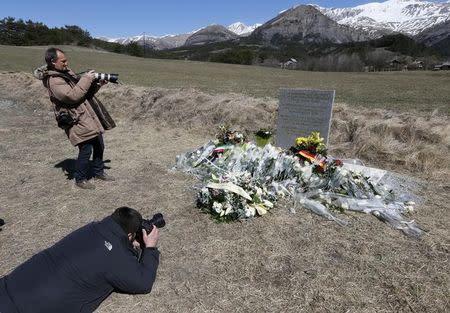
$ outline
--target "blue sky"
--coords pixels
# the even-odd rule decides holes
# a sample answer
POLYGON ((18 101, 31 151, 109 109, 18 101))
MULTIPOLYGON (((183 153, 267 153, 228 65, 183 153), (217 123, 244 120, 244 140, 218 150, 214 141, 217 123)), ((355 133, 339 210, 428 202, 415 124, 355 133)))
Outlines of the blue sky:
POLYGON ((107 1, 103 0, 68 0, 64 1, 58 0, 8 0, 0 4, 0 18, 10 16, 43 23, 50 27, 62 27, 66 25, 76 25, 86 30, 93 36, 121 37, 144 34, 155 35, 176 34, 190 32, 214 23, 226 26, 237 21, 250 25, 257 23, 263 23, 277 15, 281 11, 298 4, 315 4, 325 7, 349 7, 372 2, 383 2, 383 0, 361 1, 319 1, 271 0, 225 0, 221 1, 207 0, 194 1, 168 0, 111 0, 107 1))

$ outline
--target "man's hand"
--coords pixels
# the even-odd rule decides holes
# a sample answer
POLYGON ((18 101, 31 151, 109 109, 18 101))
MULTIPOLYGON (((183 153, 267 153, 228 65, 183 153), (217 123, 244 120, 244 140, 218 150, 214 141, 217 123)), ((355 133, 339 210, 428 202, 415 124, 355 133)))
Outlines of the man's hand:
POLYGON ((144 228, 143 230, 142 228, 143 236, 143 240, 146 247, 149 248, 156 247, 159 239, 159 230, 157 227, 153 226, 153 228, 151 232, 147 235, 147 233, 144 228))
POLYGON ((106 80, 100 79, 97 84, 98 86, 102 86, 107 84, 109 82, 106 80))
POLYGON ((133 248, 136 250, 140 248, 140 243, 136 240, 135 239, 132 243, 133 248))
POLYGON ((95 72, 94 70, 90 70, 86 72, 82 75, 89 77, 92 81, 95 79, 95 72))

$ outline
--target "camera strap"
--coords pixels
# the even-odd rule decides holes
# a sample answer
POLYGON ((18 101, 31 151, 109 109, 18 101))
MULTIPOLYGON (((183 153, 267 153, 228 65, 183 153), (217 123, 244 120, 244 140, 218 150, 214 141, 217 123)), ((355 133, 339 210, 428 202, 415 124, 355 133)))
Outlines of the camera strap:
MULTIPOLYGON (((52 102, 57 104, 61 107, 63 107, 63 103, 56 98, 51 90, 49 81, 51 76, 59 76, 57 75, 46 75, 44 79, 43 78, 44 84, 44 85, 47 89, 49 94, 49 96, 52 102)), ((58 119, 58 113, 55 106, 53 106, 53 111, 56 119, 58 119)))
MULTIPOLYGON (((91 96, 89 90, 86 96, 81 103, 86 100, 90 105, 92 109, 98 118, 102 126, 105 130, 109 130, 113 129, 116 125, 114 121, 105 107, 100 100, 96 98, 93 94, 91 96)), ((64 79, 72 88, 78 83, 79 79, 71 75, 60 72, 56 73, 47 75, 47 86, 48 84, 48 79, 51 77, 60 77, 64 79)), ((56 100, 57 103, 62 103, 58 100, 51 94, 50 97, 56 100)), ((52 93, 48 85, 49 92, 52 93)))

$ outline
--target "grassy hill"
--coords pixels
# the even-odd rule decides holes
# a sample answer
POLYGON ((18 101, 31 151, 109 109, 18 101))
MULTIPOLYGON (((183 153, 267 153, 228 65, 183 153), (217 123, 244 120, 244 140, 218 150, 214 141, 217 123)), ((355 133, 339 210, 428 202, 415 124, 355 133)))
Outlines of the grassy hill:
MULTIPOLYGON (((328 90, 336 89, 336 102, 345 103, 351 106, 362 106, 370 108, 384 108, 399 111, 407 111, 411 110, 430 111, 437 109, 442 112, 450 113, 450 106, 448 102, 450 98, 450 72, 387 72, 365 73, 319 72, 292 71, 273 68, 177 60, 145 59, 73 46, 60 46, 68 54, 70 66, 77 72, 92 68, 100 72, 119 73, 121 82, 128 84, 169 88, 195 88, 212 94, 230 92, 241 93, 256 97, 268 97, 277 98, 279 87, 296 88, 312 88, 328 90)), ((0 71, 30 71, 43 63, 43 55, 46 47, 34 47, 0 46, 0 71)))
POLYGON ((157 279, 151 294, 134 296, 115 292, 95 311, 99 313, 136 312, 173 313, 321 312, 447 312, 450 305, 448 294, 450 287, 450 248, 449 174, 450 118, 443 114, 421 113, 413 110, 448 109, 449 72, 351 74, 286 71, 268 68, 179 61, 147 60, 80 48, 65 47, 72 67, 78 71, 93 68, 102 71, 119 73, 124 85, 105 85, 98 96, 107 105, 118 126, 105 134, 107 171, 118 179, 114 182, 95 182, 96 190, 82 191, 74 186, 72 181, 78 149, 70 145, 63 131, 57 127, 46 89, 30 73, 32 68, 41 64, 45 47, 0 47, 0 169, 2 181, 0 188, 0 216, 6 223, 0 232, 0 278, 36 253, 50 246, 75 229, 111 214, 114 208, 123 205, 137 208, 147 219, 157 212, 163 213, 168 225, 161 231, 160 250, 162 254, 157 279), (253 98, 240 94, 222 94, 229 91, 261 96, 277 97, 279 87, 337 88, 338 102, 334 108, 329 152, 336 157, 360 159, 367 165, 398 173, 398 192, 412 191, 418 200, 409 216, 427 231, 421 240, 413 240, 369 214, 335 212, 350 225, 342 226, 315 215, 291 200, 281 201, 271 214, 240 223, 216 223, 196 207, 198 179, 188 174, 173 170, 176 156, 203 145, 214 137, 218 125, 228 122, 239 129, 246 127, 254 131, 263 126, 275 126, 278 104, 275 98, 253 98), (196 87, 214 95, 209 95, 197 90, 156 88, 163 87, 196 87), (401 111, 367 109, 362 107, 384 107, 401 111))

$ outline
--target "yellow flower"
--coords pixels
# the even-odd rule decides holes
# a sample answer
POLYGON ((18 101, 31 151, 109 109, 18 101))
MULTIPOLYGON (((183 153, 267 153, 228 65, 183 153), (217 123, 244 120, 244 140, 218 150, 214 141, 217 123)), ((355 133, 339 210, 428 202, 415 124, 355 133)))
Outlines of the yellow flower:
POLYGON ((296 141, 296 145, 303 145, 307 143, 308 139, 305 137, 298 137, 297 139, 296 137, 295 143, 296 141))

